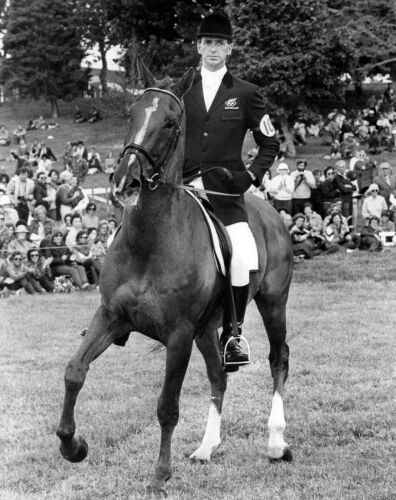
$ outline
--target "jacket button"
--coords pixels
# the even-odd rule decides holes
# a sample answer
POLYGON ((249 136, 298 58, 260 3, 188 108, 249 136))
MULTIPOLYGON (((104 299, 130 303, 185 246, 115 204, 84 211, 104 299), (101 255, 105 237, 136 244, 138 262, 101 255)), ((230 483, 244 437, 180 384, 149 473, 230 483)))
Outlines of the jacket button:
POLYGON ((204 132, 203 136, 204 134, 204 137, 207 137, 208 136, 208 132, 204 132))

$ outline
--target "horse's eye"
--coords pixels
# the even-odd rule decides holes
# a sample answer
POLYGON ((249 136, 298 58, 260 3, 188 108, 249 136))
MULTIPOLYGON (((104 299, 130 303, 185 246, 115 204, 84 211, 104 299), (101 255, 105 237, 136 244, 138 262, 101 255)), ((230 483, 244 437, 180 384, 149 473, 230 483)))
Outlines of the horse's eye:
POLYGON ((168 122, 165 124, 165 128, 170 129, 174 127, 175 123, 174 121, 169 121, 171 122, 168 122))

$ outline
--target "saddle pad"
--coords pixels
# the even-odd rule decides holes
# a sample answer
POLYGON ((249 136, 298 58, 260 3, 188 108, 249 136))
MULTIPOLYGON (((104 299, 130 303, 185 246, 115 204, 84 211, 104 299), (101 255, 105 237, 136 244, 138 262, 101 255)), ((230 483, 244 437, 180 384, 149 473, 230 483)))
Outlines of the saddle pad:
POLYGON ((219 238, 213 222, 203 205, 196 195, 194 195, 190 190, 185 192, 192 197, 196 202, 199 206, 203 214, 209 228, 213 245, 214 254, 216 265, 218 270, 221 275, 226 276, 226 268, 223 255, 221 249, 219 238))

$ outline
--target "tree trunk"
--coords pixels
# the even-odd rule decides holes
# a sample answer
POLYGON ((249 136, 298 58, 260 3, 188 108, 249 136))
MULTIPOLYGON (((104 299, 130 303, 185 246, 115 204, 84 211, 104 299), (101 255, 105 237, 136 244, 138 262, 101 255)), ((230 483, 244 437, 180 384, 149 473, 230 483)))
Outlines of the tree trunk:
POLYGON ((282 131, 283 131, 286 143, 286 157, 292 157, 292 158, 296 156, 296 151, 293 139, 293 134, 292 130, 291 130, 288 122, 287 119, 281 119, 281 123, 282 131))
POLYGON ((106 58, 107 50, 104 43, 99 43, 99 51, 102 63, 102 67, 99 76, 102 88, 102 92, 107 95, 108 91, 107 77, 108 69, 107 62, 106 58))
POLYGON ((52 119, 58 119, 59 115, 59 111, 58 100, 55 98, 50 98, 51 110, 51 115, 52 119))

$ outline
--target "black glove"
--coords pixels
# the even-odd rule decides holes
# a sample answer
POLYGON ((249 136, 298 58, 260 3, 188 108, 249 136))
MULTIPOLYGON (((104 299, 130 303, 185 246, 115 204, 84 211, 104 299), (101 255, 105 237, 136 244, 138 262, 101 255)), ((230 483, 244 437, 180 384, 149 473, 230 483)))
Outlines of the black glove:
POLYGON ((253 183, 253 180, 247 170, 242 171, 233 173, 233 177, 229 181, 228 185, 230 190, 233 194, 242 194, 246 192, 253 183))

